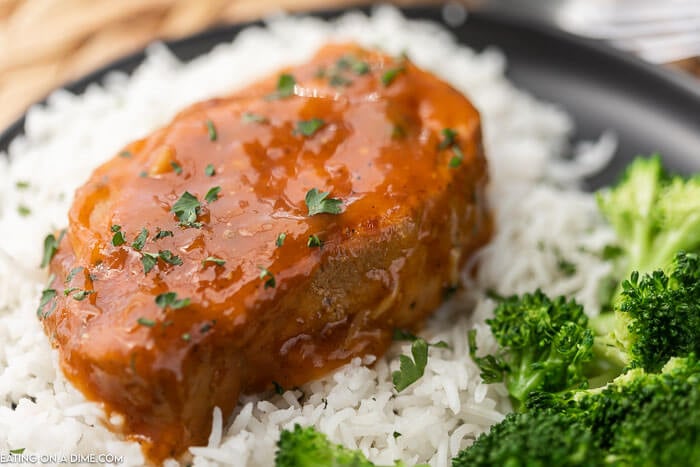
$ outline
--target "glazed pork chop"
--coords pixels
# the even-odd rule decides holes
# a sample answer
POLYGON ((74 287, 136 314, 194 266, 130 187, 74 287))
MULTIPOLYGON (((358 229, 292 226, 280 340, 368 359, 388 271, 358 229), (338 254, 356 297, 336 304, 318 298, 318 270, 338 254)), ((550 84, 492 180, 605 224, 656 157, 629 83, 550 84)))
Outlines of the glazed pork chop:
POLYGON ((477 111, 461 93, 402 57, 393 57, 353 45, 331 45, 322 49, 310 62, 281 72, 231 96, 198 103, 180 113, 169 125, 133 143, 96 170, 76 194, 67 229, 49 266, 55 278, 38 311, 52 344, 58 348, 64 373, 88 398, 104 403, 108 412, 124 417, 120 430, 141 443, 148 458, 155 462, 181 454, 188 446, 206 443, 215 406, 221 408, 225 420, 234 411, 240 393, 303 384, 361 355, 381 355, 390 344, 393 329, 417 329, 456 282, 467 257, 489 239, 491 224, 484 198, 487 175, 477 111))

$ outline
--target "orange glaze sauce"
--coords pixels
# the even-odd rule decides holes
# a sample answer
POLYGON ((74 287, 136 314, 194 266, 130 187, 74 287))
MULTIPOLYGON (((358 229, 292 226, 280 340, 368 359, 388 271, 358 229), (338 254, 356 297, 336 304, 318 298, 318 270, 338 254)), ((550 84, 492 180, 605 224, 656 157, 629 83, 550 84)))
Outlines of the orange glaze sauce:
POLYGON ((407 60, 349 45, 333 45, 323 48, 312 61, 286 71, 297 81, 291 96, 276 96, 279 73, 229 97, 204 101, 183 111, 167 126, 132 144, 99 168, 76 194, 67 233, 51 263, 57 297, 43 309, 45 331, 59 350, 65 375, 89 398, 124 416, 123 432, 141 443, 151 463, 179 455, 190 445, 207 443, 213 406, 221 407, 225 420, 234 410, 239 393, 269 389, 273 381, 286 388, 305 383, 363 354, 381 355, 389 345, 393 327, 415 329, 440 302, 443 289, 455 283, 454 270, 489 237, 490 221, 482 197, 487 178, 477 112, 460 93, 407 60), (342 202, 342 213, 309 216, 305 196, 313 187, 342 202), (183 225, 172 209, 186 191, 196 198, 195 225, 183 225), (61 292, 70 287, 90 293, 82 301, 61 292), (445 127, 456 130, 455 142, 442 148, 445 127), (165 307, 155 297, 174 292, 176 301, 165 307), (148 232, 141 248, 132 245, 144 228, 148 232), (114 246, 115 226, 126 242, 114 246), (217 198, 205 201, 206 193, 219 186, 217 198), (313 234, 323 243, 321 247, 307 246, 313 234), (147 274, 144 269, 149 255, 154 264, 147 274), (277 241, 282 232, 287 236, 280 247, 277 241), (317 129, 307 126, 318 118, 317 129), (157 232, 173 233, 157 239, 157 232))

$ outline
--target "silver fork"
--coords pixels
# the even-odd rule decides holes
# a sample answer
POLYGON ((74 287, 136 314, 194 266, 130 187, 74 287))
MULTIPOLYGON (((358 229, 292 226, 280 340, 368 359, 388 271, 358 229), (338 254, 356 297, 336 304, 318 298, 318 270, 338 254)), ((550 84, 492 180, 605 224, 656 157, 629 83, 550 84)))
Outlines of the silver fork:
POLYGON ((564 0, 555 11, 554 19, 559 26, 574 33, 609 41, 619 48, 630 51, 653 63, 667 63, 700 56, 700 0, 564 0))

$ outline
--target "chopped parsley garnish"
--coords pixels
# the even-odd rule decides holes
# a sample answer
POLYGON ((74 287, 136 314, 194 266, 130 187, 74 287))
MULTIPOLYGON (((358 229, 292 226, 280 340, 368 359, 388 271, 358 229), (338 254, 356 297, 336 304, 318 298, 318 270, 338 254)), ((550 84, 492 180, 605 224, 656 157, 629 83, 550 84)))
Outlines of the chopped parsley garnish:
POLYGON ((187 342, 191 340, 191 336, 190 333, 183 333, 181 336, 182 340, 187 342))
POLYGON ((219 266, 223 266, 226 262, 226 261, 220 258, 213 256, 208 256, 208 257, 202 260, 202 266, 206 266, 207 263, 211 263, 216 265, 219 266))
POLYGON ((56 289, 44 289, 41 296, 39 305, 37 309, 37 315, 41 318, 45 318, 49 316, 56 308, 56 302, 54 300, 57 295, 56 289), (49 310, 45 312, 45 308, 53 300, 53 302, 49 310))
POLYGON ((20 203, 17 207, 17 211, 20 216, 25 217, 29 216, 31 213, 31 209, 25 205, 21 204, 20 203))
POLYGON ((274 275, 267 269, 261 266, 257 266, 261 271, 259 276, 261 280, 265 280, 264 289, 270 288, 274 288, 276 285, 276 281, 274 275))
POLYGON ((204 198, 207 203, 211 203, 219 199, 218 195, 221 190, 221 186, 216 186, 209 189, 204 198))
POLYGON ((174 172, 178 175, 182 174, 183 170, 181 166, 176 162, 175 161, 171 161, 170 164, 173 169, 174 172))
POLYGON ((72 269, 71 270, 67 276, 64 282, 66 284, 70 283, 74 277, 84 269, 81 265, 72 269))
POLYGON ((294 134, 300 134, 307 137, 311 136, 317 132, 320 128, 324 126, 325 122, 321 119, 317 118, 312 118, 312 119, 298 122, 294 131, 294 134))
POLYGON ((453 129, 448 128, 444 128, 441 132, 443 139, 439 144, 438 149, 442 150, 446 149, 450 147, 455 143, 457 134, 453 129))
POLYGON ((132 157, 132 153, 130 151, 124 150, 119 153, 119 157, 126 158, 130 158, 132 157))
POLYGON ((279 77, 276 90, 273 94, 270 94, 267 98, 271 100, 276 99, 280 99, 292 96, 294 94, 294 90, 296 83, 294 76, 290 74, 281 74, 279 77))
POLYGON ((262 115, 257 114, 250 112, 246 112, 242 115, 241 119, 243 123, 259 123, 261 124, 269 122, 268 118, 262 115))
POLYGON ((190 298, 178 299, 176 292, 166 292, 161 294, 160 294, 155 298, 155 302, 158 307, 165 309, 169 307, 172 309, 178 309, 186 307, 190 304, 190 298))
POLYGON ((395 431, 393 432, 393 436, 395 439, 403 435, 402 434, 402 433, 395 431))
POLYGON ((137 251, 141 251, 143 247, 144 246, 148 236, 148 230, 144 227, 138 235, 134 241, 131 246, 137 251))
POLYGON ((47 266, 57 251, 60 242, 65 234, 65 229, 60 234, 58 239, 52 234, 47 235, 44 240, 44 249, 43 253, 42 260, 40 267, 43 268, 47 266))
POLYGON ((381 77, 381 81, 384 86, 387 87, 395 80, 399 73, 405 71, 404 66, 399 66, 401 67, 392 68, 384 72, 381 77))
POLYGON ((204 173, 205 171, 205 175, 210 177, 215 175, 215 168, 213 164, 208 164, 205 168, 204 173))
POLYGON ((452 158, 450 159, 449 163, 449 167, 454 168, 460 166, 464 158, 463 152, 462 152, 460 147, 456 144, 452 146, 452 150, 454 154, 452 158))
POLYGON ((175 255, 169 250, 159 250, 158 256, 165 262, 169 264, 178 266, 183 264, 182 260, 179 256, 175 255))
POLYGON ((140 325, 147 327, 152 327, 156 325, 155 321, 144 317, 141 317, 137 319, 137 323, 140 325))
POLYGON ((159 230, 153 238, 153 240, 157 240, 162 239, 168 237, 173 237, 173 232, 168 230, 159 230))
POLYGON ((119 225, 111 225, 111 231, 115 233, 114 234, 112 238, 112 243, 115 247, 123 245, 123 244, 127 242, 121 230, 121 226, 119 225))
MULTIPOLYGON (((397 328, 395 328, 393 332, 392 339, 395 341, 407 341, 414 342, 420 338, 407 331, 397 328)), ((449 346, 446 342, 442 340, 434 343, 428 343, 428 346, 438 348, 449 348, 449 346)))
POLYGON ((275 381, 272 382, 272 383, 276 394, 280 395, 284 394, 285 390, 280 384, 275 381))
POLYGON ((149 174, 145 171, 141 171, 139 174, 139 177, 144 178, 146 178, 148 175, 149 174))
POLYGON ((400 125, 397 124, 393 125, 391 135, 392 139, 401 139, 405 137, 406 136, 406 132, 404 128, 400 125))
POLYGON ((30 187, 30 183, 27 181, 26 181, 19 180, 15 182, 15 186, 16 188, 21 190, 26 189, 30 187))
POLYGON ((201 227, 201 223, 196 222, 201 205, 197 198, 188 192, 186 190, 176 203, 173 204, 171 210, 179 220, 181 226, 198 228, 201 227))
POLYGON ((149 273, 157 263, 158 255, 153 253, 143 252, 141 259, 145 275, 149 273))
POLYGON ((322 242, 317 235, 313 234, 309 236, 307 243, 308 248, 320 247, 322 246, 322 242))
POLYGON ((282 247, 286 238, 286 234, 287 233, 283 232, 278 235, 275 243, 277 247, 282 247))
POLYGON ((428 344, 421 337, 412 342, 411 351, 413 358, 405 355, 400 355, 400 370, 392 372, 392 380, 395 388, 399 393, 422 377, 426 366, 428 357, 428 344))
POLYGON ((369 64, 366 62, 358 59, 354 56, 350 55, 345 56, 340 58, 336 63, 337 67, 341 69, 345 69, 350 68, 355 74, 359 75, 363 75, 369 72, 370 70, 369 64))
POLYGON ((91 290, 81 290, 74 294, 73 294, 72 298, 77 301, 81 301, 85 299, 88 296, 95 293, 95 291, 91 290))
POLYGON ((213 122, 212 121, 208 119, 206 122, 209 140, 212 141, 216 141, 218 137, 217 131, 215 126, 213 122))
POLYGON ((353 83, 352 82, 351 80, 346 78, 339 74, 335 74, 331 76, 329 80, 329 84, 334 87, 348 86, 353 83))
POLYGON ((15 449, 9 450, 10 454, 17 455, 23 454, 25 450, 25 448, 19 448, 15 449))
POLYGON ((441 132, 443 138, 439 144, 438 149, 440 150, 451 149, 454 155, 453 156, 448 163, 449 167, 454 168, 460 166, 464 158, 464 155, 457 142, 457 133, 455 130, 448 128, 444 128, 441 132))
POLYGON ((310 189, 305 196, 305 203, 308 209, 308 215, 311 216, 324 213, 333 214, 338 214, 341 212, 342 204, 342 199, 327 198, 330 192, 320 192, 315 188, 310 189))
POLYGON ((77 287, 71 287, 69 288, 64 289, 64 295, 67 296, 74 292, 74 291, 79 290, 81 289, 77 287))

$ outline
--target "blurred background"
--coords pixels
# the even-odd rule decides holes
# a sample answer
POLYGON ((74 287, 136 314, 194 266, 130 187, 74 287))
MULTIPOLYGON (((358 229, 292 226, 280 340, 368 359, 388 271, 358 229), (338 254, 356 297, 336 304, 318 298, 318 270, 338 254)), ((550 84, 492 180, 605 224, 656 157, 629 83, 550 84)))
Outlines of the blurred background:
MULTIPOLYGON (((214 25, 251 20, 282 11, 293 12, 370 4, 371 0, 0 0, 0 126, 0 131, 21 115, 28 105, 41 99, 52 89, 77 78, 124 55, 137 50, 156 39, 174 39, 195 33, 214 25)), ((696 77, 700 83, 700 0, 463 0, 446 4, 444 16, 460 14, 460 4, 472 9, 490 9, 504 14, 524 16, 533 21, 552 24, 575 33, 607 41, 646 60, 696 77)), ((432 0, 399 0, 391 2, 403 6, 431 3, 445 3, 432 0)))

